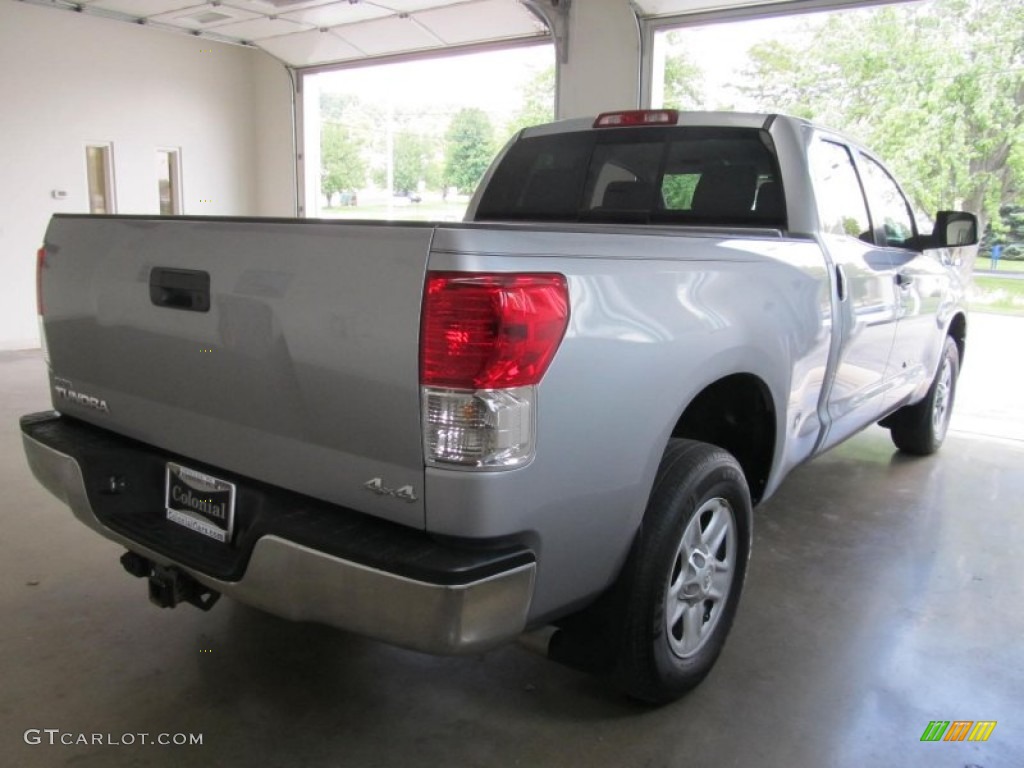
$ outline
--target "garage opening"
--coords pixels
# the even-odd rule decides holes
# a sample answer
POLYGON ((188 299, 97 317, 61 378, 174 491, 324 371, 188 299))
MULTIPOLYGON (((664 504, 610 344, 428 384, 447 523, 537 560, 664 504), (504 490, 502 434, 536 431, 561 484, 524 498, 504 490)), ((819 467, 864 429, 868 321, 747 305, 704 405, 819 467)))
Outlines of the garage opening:
POLYGON ((553 45, 544 43, 518 47, 347 68, 304 75, 302 84, 305 155, 305 214, 312 217, 370 219, 460 221, 470 197, 497 150, 522 127, 554 119, 555 57, 553 45))
POLYGON ((854 136, 882 156, 905 186, 922 222, 940 210, 964 209, 979 213, 985 237, 978 262, 987 267, 1001 259, 1003 270, 1015 266, 1024 271, 1024 243, 1019 243, 1024 166, 1020 161, 1024 134, 1024 58, 1019 45, 1024 36, 1024 17, 1018 4, 992 0, 930 0, 889 5, 788 15, 769 9, 748 12, 743 20, 730 20, 721 14, 656 20, 648 27, 652 37, 651 100, 653 107, 784 112, 807 118, 854 136))

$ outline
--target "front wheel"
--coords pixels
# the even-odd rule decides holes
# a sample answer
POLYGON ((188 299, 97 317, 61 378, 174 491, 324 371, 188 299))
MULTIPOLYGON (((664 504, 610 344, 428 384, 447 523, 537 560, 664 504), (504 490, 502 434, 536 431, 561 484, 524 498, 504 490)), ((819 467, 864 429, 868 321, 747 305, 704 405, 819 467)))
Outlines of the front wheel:
POLYGON ((942 356, 936 376, 923 400, 911 406, 904 407, 885 420, 884 424, 890 428, 892 440, 900 451, 914 455, 929 455, 937 451, 944 440, 951 416, 959 370, 959 351, 953 339, 946 336, 942 356))
POLYGON ((652 703, 670 702, 698 684, 708 674, 722 649, 733 620, 745 578, 751 543, 752 509, 748 488, 741 468, 730 454, 709 444, 686 440, 671 440, 663 457, 642 525, 625 570, 624 633, 616 665, 616 680, 627 694, 652 703))

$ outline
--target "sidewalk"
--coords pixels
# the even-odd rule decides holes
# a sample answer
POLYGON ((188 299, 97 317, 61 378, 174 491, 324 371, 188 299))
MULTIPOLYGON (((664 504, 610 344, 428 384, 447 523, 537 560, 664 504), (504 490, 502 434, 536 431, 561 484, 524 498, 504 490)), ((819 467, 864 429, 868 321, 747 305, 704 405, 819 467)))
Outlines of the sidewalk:
POLYGON ((1024 262, 1015 262, 1012 267, 1001 268, 997 271, 975 268, 972 274, 976 277, 990 277, 1016 279, 1019 280, 1024 279, 1024 262), (1012 270, 1023 270, 1021 271, 1010 271, 1012 270))

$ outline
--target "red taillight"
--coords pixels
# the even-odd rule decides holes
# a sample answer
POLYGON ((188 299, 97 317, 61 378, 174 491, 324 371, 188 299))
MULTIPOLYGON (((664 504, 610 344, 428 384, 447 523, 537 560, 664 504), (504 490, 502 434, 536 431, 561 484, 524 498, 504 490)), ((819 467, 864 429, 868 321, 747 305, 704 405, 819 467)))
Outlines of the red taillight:
POLYGON ((599 115, 593 124, 593 128, 606 127, 623 127, 661 125, 675 125, 678 121, 679 114, 677 110, 632 110, 628 111, 608 112, 599 115))
POLYGON ((46 252, 45 247, 40 247, 37 252, 36 278, 37 310, 37 314, 41 316, 44 314, 44 309, 42 287, 42 272, 45 266, 45 262, 46 252))
POLYGON ((424 302, 421 345, 421 383, 425 386, 471 389, 495 389, 534 385, 543 377, 564 335, 569 315, 568 289, 565 277, 557 274, 452 273, 435 272, 428 275, 424 302))

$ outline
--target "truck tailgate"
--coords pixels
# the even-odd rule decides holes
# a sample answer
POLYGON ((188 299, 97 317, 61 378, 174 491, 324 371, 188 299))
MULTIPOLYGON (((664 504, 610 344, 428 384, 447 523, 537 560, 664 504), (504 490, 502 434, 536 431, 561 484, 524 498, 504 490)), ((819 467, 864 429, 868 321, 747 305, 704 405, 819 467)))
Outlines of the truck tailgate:
POLYGON ((418 375, 418 342, 423 281, 433 230, 429 225, 381 225, 293 221, 55 216, 47 232, 41 292, 56 410, 193 460, 408 525, 423 527, 423 476, 418 375), (386 490, 411 487, 397 498, 386 490))

